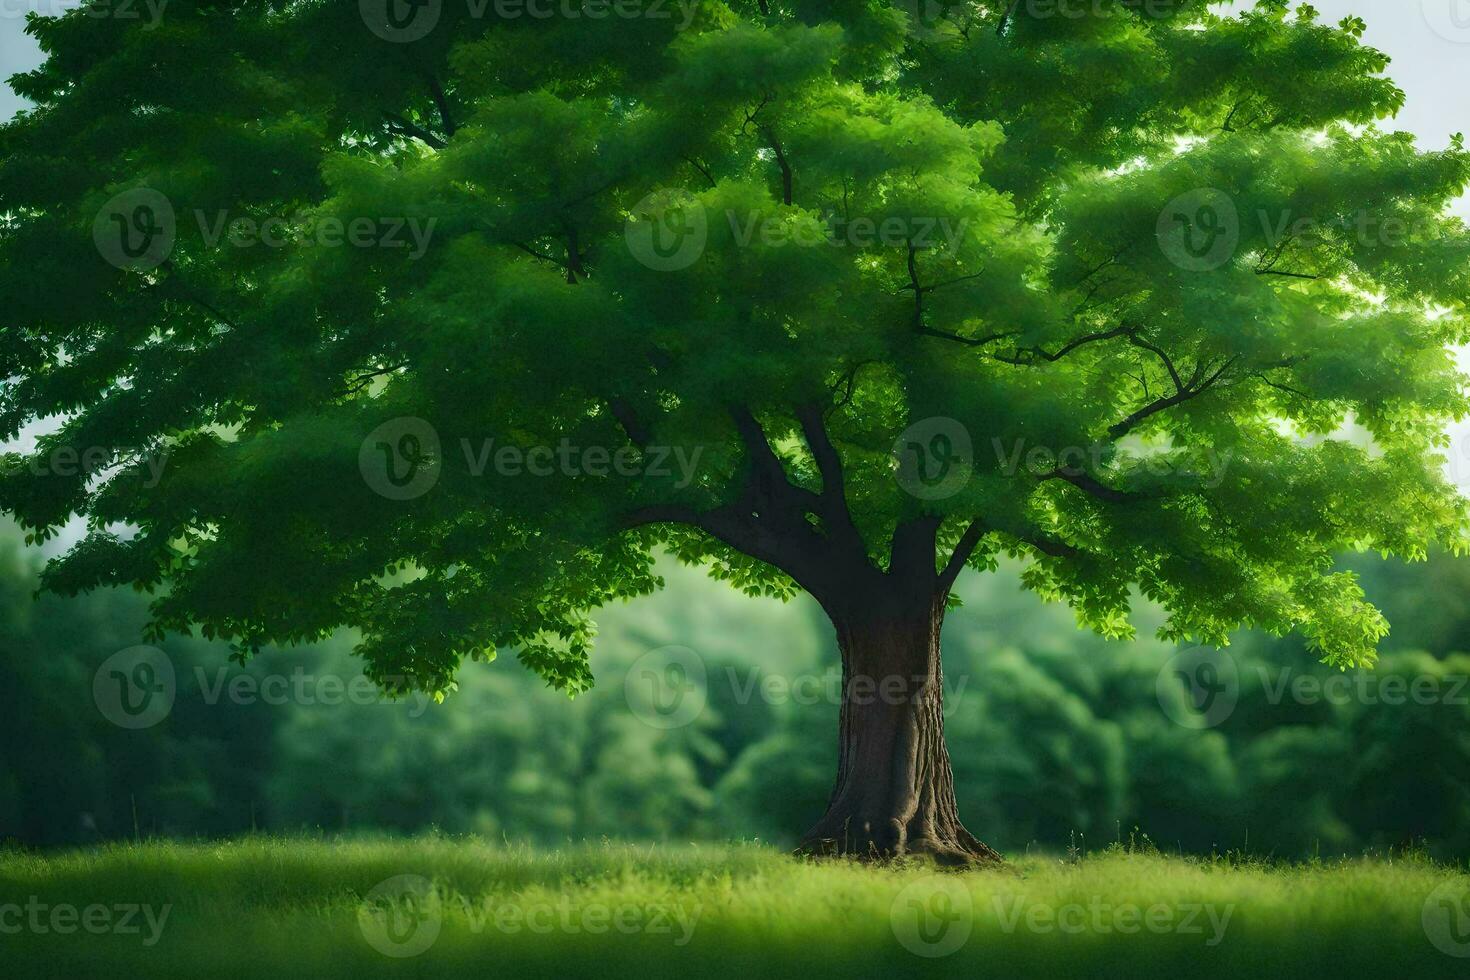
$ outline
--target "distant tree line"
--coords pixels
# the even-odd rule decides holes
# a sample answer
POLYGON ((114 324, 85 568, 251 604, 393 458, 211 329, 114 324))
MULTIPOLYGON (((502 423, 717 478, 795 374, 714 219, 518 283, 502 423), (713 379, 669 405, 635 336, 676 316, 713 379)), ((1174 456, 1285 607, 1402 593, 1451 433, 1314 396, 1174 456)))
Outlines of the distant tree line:
MULTIPOLYGON (((819 615, 802 604, 752 603, 694 573, 671 569, 667 593, 604 612, 595 690, 571 702, 508 661, 469 669, 447 702, 376 700, 350 653, 351 637, 305 650, 269 650, 241 669, 222 646, 198 640, 166 643, 178 686, 167 718, 146 729, 119 728, 97 708, 92 682, 106 658, 140 643, 144 598, 124 590, 35 600, 35 572, 7 535, 0 552, 0 840, 50 847, 140 836, 216 837, 252 832, 448 832, 541 843, 604 837, 678 841, 750 835, 790 845, 826 804, 836 752, 833 642, 819 615), (680 677, 697 709, 671 726, 638 701, 648 653, 672 648, 696 657, 704 677, 680 677)), ((1019 590, 1014 569, 961 584, 966 603, 947 622, 947 723, 962 813, 1004 849, 1094 847, 1138 831, 1169 851, 1241 849, 1296 858, 1421 842, 1447 857, 1470 853, 1470 689, 1470 563, 1440 556, 1416 567, 1352 561, 1395 627, 1375 672, 1343 674, 1318 664, 1297 642, 1242 633, 1228 651, 1238 681, 1229 715, 1208 726, 1187 682, 1170 676, 1171 648, 1158 642, 1110 643, 1076 629, 1069 612, 1019 590)))

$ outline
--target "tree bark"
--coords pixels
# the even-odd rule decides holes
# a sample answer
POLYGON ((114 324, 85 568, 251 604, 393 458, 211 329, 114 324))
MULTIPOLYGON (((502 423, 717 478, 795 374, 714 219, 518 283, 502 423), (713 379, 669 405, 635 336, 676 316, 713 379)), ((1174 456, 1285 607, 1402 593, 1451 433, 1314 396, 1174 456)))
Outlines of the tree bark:
POLYGON ((826 814, 804 837, 801 848, 804 853, 877 860, 924 854, 942 864, 959 865, 1001 862, 1000 855, 969 833, 961 823, 955 798, 952 769, 944 738, 940 636, 945 600, 930 593, 918 599, 891 596, 866 598, 833 615, 844 668, 840 719, 838 775, 826 814))

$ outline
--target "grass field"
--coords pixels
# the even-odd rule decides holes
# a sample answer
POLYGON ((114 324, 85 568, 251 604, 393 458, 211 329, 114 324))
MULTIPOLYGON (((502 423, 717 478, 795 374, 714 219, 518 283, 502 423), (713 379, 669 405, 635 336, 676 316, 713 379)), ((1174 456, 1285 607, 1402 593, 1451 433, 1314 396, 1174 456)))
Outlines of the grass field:
POLYGON ((221 845, 148 844, 51 855, 0 852, 0 974, 9 977, 285 977, 572 976, 622 977, 879 976, 1057 977, 1470 976, 1470 876, 1414 856, 1289 866, 1227 860, 1195 861, 1119 849, 1074 860, 1023 856, 1008 870, 940 874, 923 866, 877 869, 840 863, 805 863, 760 846, 688 847, 581 846, 543 852, 440 837, 390 843, 253 839, 221 845))

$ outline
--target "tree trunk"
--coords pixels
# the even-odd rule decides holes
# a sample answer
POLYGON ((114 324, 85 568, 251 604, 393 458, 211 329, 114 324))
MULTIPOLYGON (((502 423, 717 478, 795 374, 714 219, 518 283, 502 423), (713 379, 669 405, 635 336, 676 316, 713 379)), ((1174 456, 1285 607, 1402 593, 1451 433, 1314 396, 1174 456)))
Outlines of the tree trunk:
POLYGON ((873 601, 854 602, 849 609, 833 616, 843 663, 843 696, 840 719, 838 776, 825 816, 805 835, 800 850, 810 854, 850 856, 868 861, 911 855, 928 855, 942 864, 999 863, 1001 856, 969 833, 961 823, 954 794, 953 775, 943 733, 943 676, 939 650, 944 600, 927 597, 917 600, 886 596, 873 601))

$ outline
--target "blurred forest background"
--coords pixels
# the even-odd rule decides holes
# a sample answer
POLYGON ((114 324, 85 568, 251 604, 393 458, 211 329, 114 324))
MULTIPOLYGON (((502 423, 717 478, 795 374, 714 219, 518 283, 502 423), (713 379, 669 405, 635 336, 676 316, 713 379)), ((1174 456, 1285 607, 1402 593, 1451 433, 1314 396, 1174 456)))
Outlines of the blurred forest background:
MULTIPOLYGON (((35 600, 37 561, 12 527, 0 526, 0 840, 37 847, 144 836, 213 837, 251 832, 411 833, 435 830, 541 843, 603 838, 658 841, 752 838, 788 845, 822 812, 835 767, 837 657, 827 626, 811 606, 747 599, 726 586, 670 564, 666 592, 602 612, 596 690, 573 701, 546 688, 511 656, 463 669, 459 691, 443 703, 342 698, 341 689, 360 674, 348 637, 308 650, 265 651, 243 668, 230 663, 224 646, 183 637, 162 644, 175 666, 178 692, 169 716, 152 727, 129 731, 110 722, 94 702, 93 679, 104 659, 140 642, 147 597, 127 591, 35 600), (640 684, 624 685, 631 664, 669 644, 693 649, 705 667, 703 710, 686 726, 649 725, 640 684)), ((1193 701, 1166 667, 1175 649, 1150 639, 1158 611, 1140 604, 1138 642, 1110 644, 1076 628, 1069 611, 1020 590, 1016 566, 965 579, 946 627, 947 723, 962 812, 970 828, 1003 850, 1097 848, 1139 829, 1166 851, 1246 850, 1289 858, 1423 842, 1445 856, 1470 852, 1470 688, 1470 562, 1440 557, 1417 566, 1351 560, 1395 627, 1369 685, 1332 698, 1294 697, 1280 685, 1330 675, 1296 642, 1242 633, 1230 649, 1240 677, 1239 702, 1218 726, 1192 729, 1193 701), (1399 697, 1375 697, 1394 677, 1403 679, 1399 697), (1416 680, 1427 697, 1401 696, 1416 680)))

